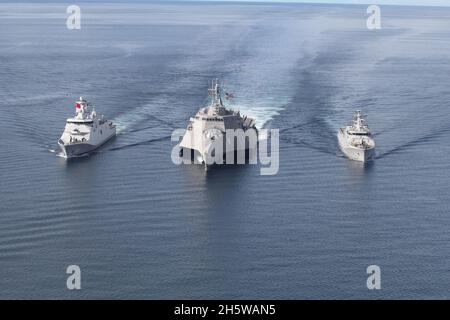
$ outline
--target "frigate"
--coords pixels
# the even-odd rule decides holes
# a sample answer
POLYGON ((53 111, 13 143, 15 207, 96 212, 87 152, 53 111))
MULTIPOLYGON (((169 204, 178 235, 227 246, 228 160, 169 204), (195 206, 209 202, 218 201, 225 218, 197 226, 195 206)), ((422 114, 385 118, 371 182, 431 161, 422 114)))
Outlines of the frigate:
POLYGON ((375 159, 375 143, 370 130, 360 111, 357 111, 350 124, 345 127, 339 129, 338 136, 338 140, 341 151, 351 160, 366 162, 375 159))
MULTIPOLYGON (((248 159, 249 151, 256 150, 258 132, 255 125, 255 120, 225 106, 222 97, 222 89, 218 79, 212 81, 208 90, 211 101, 209 105, 200 109, 193 118, 191 117, 185 133, 180 144, 181 149, 180 154, 185 157, 190 154, 191 160, 195 163, 204 164, 206 171, 211 165, 218 164, 230 163, 230 159, 235 159, 237 153, 245 153, 248 159), (221 143, 221 148, 216 147, 221 143), (242 143, 236 141, 240 139, 242 143), (220 155, 215 153, 220 151, 220 155), (232 157, 229 157, 231 152, 232 157)), ((231 93, 225 93, 226 98, 232 97, 231 93)))
POLYGON ((97 149, 116 135, 116 127, 111 121, 104 119, 103 115, 97 115, 97 114, 94 108, 87 100, 82 97, 81 96, 77 102, 76 100, 75 107, 76 112, 74 117, 67 119, 64 131, 58 142, 59 145, 62 151, 62 155, 66 158, 76 157, 85 155, 97 149))

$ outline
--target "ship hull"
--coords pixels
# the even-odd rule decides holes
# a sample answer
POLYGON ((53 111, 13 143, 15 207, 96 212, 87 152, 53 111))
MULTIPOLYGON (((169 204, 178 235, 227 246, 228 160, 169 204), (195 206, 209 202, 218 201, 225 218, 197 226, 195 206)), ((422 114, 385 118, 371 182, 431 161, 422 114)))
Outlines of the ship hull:
POLYGON ((351 160, 362 162, 367 162, 375 159, 375 148, 359 148, 349 145, 344 136, 341 132, 341 129, 338 135, 338 139, 339 145, 341 151, 345 156, 351 160))
POLYGON ((239 153, 245 153, 244 159, 246 163, 241 163, 243 164, 247 164, 252 162, 257 155, 255 151, 257 147, 249 147, 244 149, 234 150, 228 152, 224 152, 222 155, 223 163, 216 163, 211 160, 207 160, 208 154, 202 153, 198 150, 184 147, 181 148, 180 152, 180 156, 188 162, 192 164, 201 164, 205 166, 205 170, 209 170, 213 166, 221 165, 226 164, 241 164, 238 161, 239 157, 239 153), (227 163, 226 159, 233 159, 231 162, 227 163))
POLYGON ((58 143, 59 145, 65 158, 70 158, 83 156, 88 154, 98 149, 110 140, 116 135, 115 132, 100 142, 95 144, 92 144, 88 142, 82 143, 66 144, 62 144, 60 140, 58 143))
POLYGON ((245 139, 245 142, 239 143, 233 136, 229 137, 225 134, 220 139, 213 143, 203 140, 199 143, 193 143, 193 136, 191 132, 185 134, 181 143, 180 144, 180 156, 184 157, 183 163, 200 164, 204 164, 206 170, 212 166, 224 164, 241 164, 256 163, 256 158, 258 131, 254 128, 249 128, 246 130, 256 130, 255 141, 251 139, 245 139), (215 146, 220 140, 223 144, 221 150, 223 156, 213 154, 216 150, 215 146), (220 162, 217 162, 217 159, 224 159, 220 162))

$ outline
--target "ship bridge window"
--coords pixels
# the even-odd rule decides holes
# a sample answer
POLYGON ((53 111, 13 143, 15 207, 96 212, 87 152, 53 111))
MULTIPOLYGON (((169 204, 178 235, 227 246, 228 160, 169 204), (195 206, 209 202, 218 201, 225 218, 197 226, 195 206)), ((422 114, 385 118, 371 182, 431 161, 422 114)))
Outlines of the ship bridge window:
POLYGON ((361 133, 349 132, 350 135, 363 136, 370 136, 370 133, 361 133))
POLYGON ((92 127, 93 125, 93 123, 91 122, 81 122, 71 121, 67 121, 68 124, 83 125, 92 127))
POLYGON ((220 118, 202 118, 200 119, 204 121, 215 122, 223 122, 224 120, 220 118))

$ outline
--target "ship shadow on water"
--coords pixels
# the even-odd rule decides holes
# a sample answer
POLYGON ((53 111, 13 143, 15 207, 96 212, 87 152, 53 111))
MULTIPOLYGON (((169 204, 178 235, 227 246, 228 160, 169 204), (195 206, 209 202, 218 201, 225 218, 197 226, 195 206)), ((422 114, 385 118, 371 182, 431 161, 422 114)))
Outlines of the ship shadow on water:
POLYGON ((342 156, 343 160, 346 161, 346 167, 351 176, 356 177, 366 178, 370 176, 373 172, 375 167, 375 160, 370 161, 366 162, 362 162, 350 160, 342 156))
POLYGON ((226 179, 229 175, 233 176, 242 177, 242 174, 246 174, 256 168, 259 170, 259 164, 250 164, 247 162, 244 164, 215 164, 211 166, 206 171, 204 164, 194 164, 196 163, 188 164, 182 164, 180 165, 185 171, 190 173, 194 177, 198 178, 203 177, 203 181, 210 181, 216 179, 226 179))
MULTIPOLYGON (((246 153, 244 164, 236 164, 237 160, 235 153, 234 163, 230 164, 225 163, 221 164, 214 164, 210 166, 205 171, 205 165, 198 163, 181 164, 180 167, 186 172, 194 178, 205 183, 205 187, 209 188, 212 185, 222 184, 222 185, 226 184, 232 188, 236 185, 233 180, 236 182, 243 180, 243 177, 248 176, 255 175, 255 169, 259 175, 260 165, 258 164, 254 164, 250 163, 250 159, 248 153, 246 153)), ((257 152, 251 159, 257 163, 257 152)))
MULTIPOLYGON (((203 212, 207 218, 212 227, 222 225, 234 225, 238 215, 244 214, 249 209, 245 205, 246 202, 245 197, 254 184, 257 177, 259 177, 260 169, 259 165, 244 164, 240 165, 236 164, 229 164, 215 165, 206 172, 203 164, 183 164, 178 167, 184 175, 184 181, 191 181, 191 187, 202 191, 197 194, 200 200, 206 206, 203 212)), ((225 234, 221 234, 222 237, 229 237, 225 234)))

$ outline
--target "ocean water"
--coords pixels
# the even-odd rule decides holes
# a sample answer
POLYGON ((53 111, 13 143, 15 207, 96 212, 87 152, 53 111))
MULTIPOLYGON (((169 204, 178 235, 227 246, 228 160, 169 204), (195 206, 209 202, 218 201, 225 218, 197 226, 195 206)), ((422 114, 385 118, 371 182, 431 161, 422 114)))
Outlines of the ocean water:
POLYGON ((365 6, 183 3, 119 4, 82 4, 82 30, 67 30, 64 4, 0 4, 0 266, 0 298, 142 298, 265 298, 269 299, 402 298, 450 298, 450 241, 449 183, 450 173, 450 8, 382 7, 382 30, 367 30, 365 6), (208 80, 221 77, 227 90, 236 95, 230 105, 257 119, 259 128, 280 128, 280 167, 277 175, 261 177, 258 165, 216 167, 206 174, 201 166, 175 166, 171 161, 171 131, 185 127, 189 118, 205 103, 208 80), (58 156, 57 143, 66 119, 74 113, 73 103, 80 94, 89 98, 100 112, 117 123, 120 135, 103 148, 90 156, 68 161, 58 156), (345 159, 337 149, 336 132, 358 108, 365 112, 376 139, 378 154, 374 162, 365 166, 345 159), (75 263, 82 269, 82 290, 69 291, 66 287, 66 267, 75 263), (382 290, 366 289, 366 267, 373 264, 381 267, 382 290))

